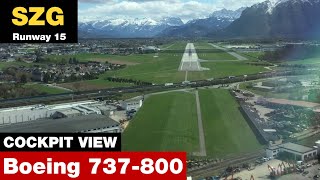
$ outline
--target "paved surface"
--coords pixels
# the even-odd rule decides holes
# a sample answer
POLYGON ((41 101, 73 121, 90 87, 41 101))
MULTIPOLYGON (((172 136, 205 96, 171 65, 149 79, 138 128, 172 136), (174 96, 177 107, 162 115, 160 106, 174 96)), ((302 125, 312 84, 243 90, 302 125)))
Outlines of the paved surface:
POLYGON ((203 71, 203 68, 201 68, 199 61, 198 55, 197 54, 193 43, 188 43, 185 49, 185 51, 182 57, 181 63, 179 69, 179 71, 203 71))
POLYGON ((255 179, 263 179, 267 180, 271 178, 269 177, 270 173, 270 170, 269 172, 268 165, 270 165, 272 167, 277 168, 280 163, 282 163, 282 161, 274 159, 274 160, 269 161, 264 163, 261 165, 254 167, 256 168, 250 171, 246 170, 244 170, 239 173, 234 174, 234 178, 239 177, 243 179, 250 179, 250 178, 252 174, 255 179))
POLYGON ((220 50, 222 50, 233 56, 239 60, 248 60, 246 57, 242 56, 239 54, 235 52, 232 52, 227 49, 216 45, 211 43, 209 43, 210 45, 220 50))
POLYGON ((197 113, 198 123, 199 133, 199 137, 200 149, 199 156, 206 156, 206 152, 205 139, 203 127, 203 123, 202 118, 200 102, 199 95, 198 91, 195 92, 196 98, 197 113))

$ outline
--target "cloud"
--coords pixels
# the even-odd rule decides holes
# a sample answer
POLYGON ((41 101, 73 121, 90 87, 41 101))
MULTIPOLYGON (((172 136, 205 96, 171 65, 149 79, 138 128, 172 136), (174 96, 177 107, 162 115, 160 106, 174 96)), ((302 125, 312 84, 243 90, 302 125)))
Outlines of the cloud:
POLYGON ((182 1, 184 0, 125 0, 127 1, 119 0, 78 0, 82 3, 88 3, 95 4, 95 7, 81 8, 79 11, 79 20, 82 21, 95 20, 102 19, 125 18, 148 18, 159 19, 165 17, 179 17, 185 21, 198 18, 202 18, 206 17, 214 11, 224 8, 231 9, 236 9, 245 6, 249 6, 257 2, 260 2, 264 0, 212 0, 212 2, 206 2, 194 0, 182 1))

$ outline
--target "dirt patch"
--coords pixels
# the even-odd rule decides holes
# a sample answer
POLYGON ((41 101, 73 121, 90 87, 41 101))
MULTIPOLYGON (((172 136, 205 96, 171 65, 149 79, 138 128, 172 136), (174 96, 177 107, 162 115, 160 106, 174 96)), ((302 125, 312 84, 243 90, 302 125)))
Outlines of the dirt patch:
POLYGON ((140 64, 138 63, 133 62, 122 60, 117 60, 106 58, 93 58, 89 60, 93 61, 104 62, 108 61, 110 63, 124 65, 132 66, 140 64))

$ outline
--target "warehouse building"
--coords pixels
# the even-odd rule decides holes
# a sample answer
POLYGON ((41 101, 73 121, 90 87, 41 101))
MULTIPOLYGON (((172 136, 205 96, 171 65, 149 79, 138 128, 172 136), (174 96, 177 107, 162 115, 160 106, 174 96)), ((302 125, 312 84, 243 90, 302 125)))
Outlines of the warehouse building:
POLYGON ((59 104, 51 105, 42 105, 26 106, 10 108, 0 109, 0 125, 5 125, 24 122, 31 121, 48 118, 58 118, 75 117, 85 115, 95 114, 99 114, 110 115, 117 108, 97 101, 82 101, 80 102, 76 102, 59 104))
POLYGON ((133 100, 129 100, 121 102, 121 106, 124 110, 128 111, 132 110, 136 110, 136 111, 140 108, 141 108, 143 104, 143 100, 141 99, 131 99, 133 100))
POLYGON ((282 155, 282 156, 291 157, 295 160, 298 161, 307 161, 313 159, 315 159, 317 156, 317 149, 292 143, 286 143, 284 144, 277 145, 275 146, 271 146, 266 149, 266 153, 268 158, 275 158, 282 155))
POLYGON ((120 123, 112 119, 107 116, 96 114, 92 114, 90 115, 74 117, 70 117, 58 119, 53 119, 49 118, 41 119, 8 125, 0 126, 0 133, 8 133, 12 132, 19 133, 45 133, 43 132, 52 133, 98 133, 98 132, 105 133, 117 133, 121 132, 121 128, 120 123))

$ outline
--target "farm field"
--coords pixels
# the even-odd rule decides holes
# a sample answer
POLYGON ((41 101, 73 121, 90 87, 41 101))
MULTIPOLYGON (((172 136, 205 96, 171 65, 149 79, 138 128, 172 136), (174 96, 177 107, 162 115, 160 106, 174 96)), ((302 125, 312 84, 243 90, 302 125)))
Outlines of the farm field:
POLYGON ((238 108, 239 106, 235 99, 230 95, 229 91, 221 89, 214 89, 210 90, 199 90, 201 106, 205 136, 206 143, 207 155, 213 157, 218 157, 240 153, 245 153, 257 150, 262 147, 261 146, 244 118, 238 108))
POLYGON ((24 87, 34 89, 42 93, 51 94, 57 94, 64 93, 68 92, 68 91, 58 88, 48 86, 44 84, 27 84, 25 85, 24 86, 24 87))
POLYGON ((146 99, 142 108, 138 112, 135 118, 131 122, 123 134, 123 150, 128 151, 186 151, 189 153, 199 151, 199 144, 196 107, 195 100, 195 95, 187 92, 172 92, 174 93, 169 93, 152 96, 146 99))

